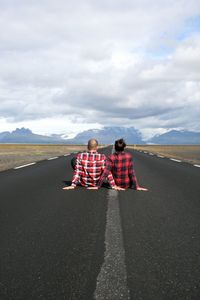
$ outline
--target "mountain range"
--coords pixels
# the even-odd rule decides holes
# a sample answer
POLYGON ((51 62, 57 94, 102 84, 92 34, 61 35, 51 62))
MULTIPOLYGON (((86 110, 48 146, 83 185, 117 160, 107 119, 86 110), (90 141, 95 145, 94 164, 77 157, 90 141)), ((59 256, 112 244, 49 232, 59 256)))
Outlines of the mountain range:
POLYGON ((182 131, 172 130, 163 134, 154 136, 154 137, 149 140, 148 139, 148 143, 157 144, 162 144, 160 145, 166 144, 170 144, 175 145, 182 144, 186 145, 188 144, 193 145, 197 144, 198 146, 200 143, 200 132, 195 132, 183 130, 182 131))
POLYGON ((0 143, 19 143, 42 144, 86 144, 90 138, 96 138, 100 144, 112 144, 115 140, 120 138, 124 138, 127 144, 185 144, 200 145, 200 132, 186 131, 182 131, 172 130, 166 133, 159 135, 157 135, 150 139, 146 141, 143 140, 140 132, 133 127, 126 128, 124 127, 105 127, 101 129, 92 129, 84 131, 78 134, 72 139, 67 139, 66 136, 60 135, 55 135, 47 136, 35 134, 29 129, 25 128, 18 128, 12 132, 6 131, 0 133, 0 143))
POLYGON ((46 136, 35 134, 29 129, 23 128, 17 128, 17 129, 11 132, 7 131, 0 133, 0 143, 21 143, 40 144, 49 144, 53 143, 53 144, 57 143, 57 144, 61 143, 65 143, 65 139, 64 141, 60 136, 55 135, 48 137, 50 136, 46 136))
POLYGON ((77 134, 75 138, 71 140, 67 140, 71 143, 85 144, 88 140, 92 138, 96 138, 99 142, 101 144, 112 144, 115 140, 120 138, 124 138, 127 144, 144 144, 144 142, 142 139, 141 133, 133 127, 126 128, 124 127, 105 127, 101 129, 91 129, 77 134))

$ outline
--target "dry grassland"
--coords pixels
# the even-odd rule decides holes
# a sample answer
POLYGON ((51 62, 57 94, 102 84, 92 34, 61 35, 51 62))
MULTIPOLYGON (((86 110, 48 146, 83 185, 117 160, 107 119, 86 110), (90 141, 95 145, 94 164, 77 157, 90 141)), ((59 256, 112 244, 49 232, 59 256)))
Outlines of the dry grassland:
MULTIPOLYGON (((38 161, 47 159, 56 156, 61 156, 68 153, 74 152, 85 151, 87 146, 81 145, 40 145, 18 144, 0 144, 0 171, 9 169, 25 164, 38 161)), ((134 149, 146 151, 172 158, 179 159, 192 163, 196 164, 200 164, 200 145, 195 146, 187 145, 168 145, 164 146, 158 145, 129 145, 128 148, 134 148, 134 149)))
POLYGON ((6 170, 12 168, 25 164, 42 160, 50 158, 56 156, 60 156, 68 153, 82 151, 86 150, 86 146, 82 145, 40 145, 18 144, 0 144, 0 171, 6 170))
POLYGON ((156 154, 162 155, 166 157, 178 159, 191 163, 196 164, 200 164, 200 145, 132 145, 127 147, 132 148, 139 150, 147 151, 156 154))

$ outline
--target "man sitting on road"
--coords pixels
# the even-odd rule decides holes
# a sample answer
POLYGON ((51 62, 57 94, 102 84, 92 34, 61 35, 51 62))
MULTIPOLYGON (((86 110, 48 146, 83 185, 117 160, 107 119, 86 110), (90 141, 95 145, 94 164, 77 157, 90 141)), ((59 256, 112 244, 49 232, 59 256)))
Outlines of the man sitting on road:
MULTIPOLYGON (((90 139, 88 142, 88 151, 86 152, 80 153, 77 155, 76 164, 73 177, 71 186, 65 187, 62 189, 67 190, 73 189, 78 185, 80 185, 88 188, 89 189, 96 189, 100 178, 103 173, 105 167, 106 161, 106 156, 97 152, 98 144, 97 140, 95 139, 90 139)), ((108 181, 112 188, 118 189, 115 184, 113 177, 111 173, 110 172, 107 176, 108 181)))

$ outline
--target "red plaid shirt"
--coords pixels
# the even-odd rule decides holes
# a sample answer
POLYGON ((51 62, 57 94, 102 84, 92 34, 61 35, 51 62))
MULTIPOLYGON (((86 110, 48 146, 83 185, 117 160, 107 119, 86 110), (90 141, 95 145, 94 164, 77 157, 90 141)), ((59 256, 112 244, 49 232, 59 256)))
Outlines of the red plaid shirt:
MULTIPOLYGON (((138 185, 139 187, 137 180, 134 169, 133 168, 133 164, 132 155, 129 153, 122 151, 124 152, 116 152, 108 157, 107 161, 106 162, 106 166, 98 184, 100 186, 111 171, 116 185, 123 188, 132 188, 137 189, 138 185)), ((111 186, 113 186, 112 183, 111 186)))
MULTIPOLYGON (((104 170, 106 162, 106 156, 95 151, 89 151, 91 152, 86 152, 78 154, 74 174, 72 181, 72 186, 77 186, 75 185, 80 184, 85 187, 92 187, 97 186, 97 184, 104 170)), ((111 173, 108 174, 108 179, 111 185, 114 185, 114 182, 113 177, 111 173)))

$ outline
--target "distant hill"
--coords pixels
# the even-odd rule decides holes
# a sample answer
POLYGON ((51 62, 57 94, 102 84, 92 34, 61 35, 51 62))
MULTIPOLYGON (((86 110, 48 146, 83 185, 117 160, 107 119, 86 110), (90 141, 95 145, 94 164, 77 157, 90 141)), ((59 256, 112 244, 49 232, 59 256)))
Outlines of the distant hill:
POLYGON ((60 136, 55 136, 55 135, 51 137, 35 134, 30 130, 25 128, 17 128, 15 131, 9 132, 8 131, 0 133, 0 143, 25 143, 38 144, 65 143, 65 139, 64 141, 60 136))
POLYGON ((66 137, 62 135, 56 135, 46 136, 35 134, 29 129, 23 128, 18 128, 12 132, 8 132, 8 131, 0 133, 0 143, 23 143, 44 144, 56 144, 54 143, 63 144, 86 144, 90 138, 96 138, 100 144, 112 144, 116 139, 123 138, 125 139, 126 143, 131 144, 143 144, 140 132, 136 130, 136 129, 132 127, 128 128, 120 127, 105 127, 102 129, 92 129, 82 132, 78 134, 72 139, 66 139, 66 137))
POLYGON ((92 138, 96 138, 98 140, 99 144, 112 144, 115 140, 120 138, 124 138, 127 144, 144 144, 144 143, 141 137, 141 133, 133 127, 126 128, 122 127, 105 127, 101 129, 91 129, 80 133, 75 136, 76 137, 68 141, 68 142, 78 144, 86 144, 88 140, 92 138))
POLYGON ((199 145, 200 143, 200 132, 184 131, 179 131, 173 130, 166 133, 159 135, 155 136, 149 140, 148 139, 148 143, 159 144, 173 144, 171 145, 186 144, 195 145, 195 144, 199 145))
POLYGON ((88 140, 92 138, 96 138, 100 144, 112 144, 116 139, 123 138, 125 139, 126 143, 131 144, 143 144, 140 132, 132 127, 128 128, 120 127, 105 127, 102 129, 92 129, 84 131, 78 134, 72 139, 67 139, 63 136, 54 134, 50 136, 46 136, 35 134, 29 129, 24 127, 22 128, 18 128, 12 132, 6 131, 0 133, 0 143, 14 143, 37 144, 87 144, 88 140))
MULTIPOLYGON (((56 135, 46 136, 35 134, 29 129, 23 128, 18 128, 11 132, 6 131, 0 133, 0 143, 19 143, 42 144, 87 144, 87 141, 92 138, 96 138, 100 144, 112 144, 115 140, 120 138, 124 138, 127 144, 144 144, 146 143, 142 140, 141 133, 133 127, 126 128, 124 127, 105 127, 101 129, 92 129, 84 131, 78 134, 72 139, 68 139, 63 135, 56 135)), ((147 143, 156 144, 192 144, 190 145, 200 144, 200 132, 180 131, 173 130, 163 134, 154 136, 154 137, 145 142, 147 143)))

